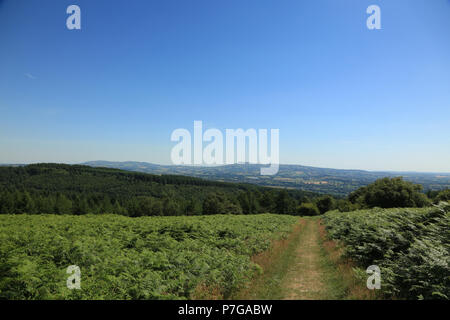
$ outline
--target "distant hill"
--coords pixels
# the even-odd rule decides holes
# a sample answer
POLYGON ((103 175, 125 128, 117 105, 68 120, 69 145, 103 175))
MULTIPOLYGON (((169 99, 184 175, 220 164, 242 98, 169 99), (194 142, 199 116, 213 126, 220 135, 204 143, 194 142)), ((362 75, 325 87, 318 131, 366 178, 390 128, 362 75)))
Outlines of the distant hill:
POLYGON ((382 172, 357 170, 330 169, 296 165, 281 165, 278 174, 274 176, 260 176, 260 165, 246 164, 239 164, 211 167, 159 165, 143 162, 131 162, 90 161, 82 164, 94 167, 104 167, 158 174, 170 174, 190 176, 211 180, 257 184, 264 186, 294 188, 313 192, 331 194, 341 196, 346 195, 360 187, 367 185, 382 177, 390 177, 403 176, 405 180, 421 184, 425 190, 440 190, 450 187, 450 173, 389 172, 382 172))

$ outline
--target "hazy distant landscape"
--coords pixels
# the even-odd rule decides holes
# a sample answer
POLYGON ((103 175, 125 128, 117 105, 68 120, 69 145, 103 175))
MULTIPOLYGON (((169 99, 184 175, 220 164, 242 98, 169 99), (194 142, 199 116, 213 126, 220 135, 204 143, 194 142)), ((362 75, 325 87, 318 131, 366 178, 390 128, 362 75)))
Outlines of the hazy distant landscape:
POLYGON ((422 185, 424 190, 442 190, 450 187, 450 173, 392 172, 333 169, 296 165, 281 165, 278 174, 273 176, 260 176, 260 165, 246 164, 237 164, 224 166, 208 167, 164 165, 160 165, 143 162, 132 162, 90 161, 82 164, 97 167, 105 167, 156 174, 170 174, 192 176, 212 180, 257 184, 257 185, 299 189, 319 193, 343 196, 361 187, 369 184, 380 178, 402 176, 407 181, 422 185))

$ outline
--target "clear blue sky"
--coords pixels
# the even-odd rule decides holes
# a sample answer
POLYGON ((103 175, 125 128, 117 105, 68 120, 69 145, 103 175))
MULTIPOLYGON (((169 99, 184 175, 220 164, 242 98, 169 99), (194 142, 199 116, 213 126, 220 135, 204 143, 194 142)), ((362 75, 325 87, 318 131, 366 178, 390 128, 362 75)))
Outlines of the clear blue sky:
POLYGON ((178 127, 193 130, 193 120, 202 120, 206 128, 280 128, 280 163, 312 165, 324 167, 381 170, 450 171, 450 0, 319 0, 312 1, 288 0, 169 0, 159 1, 47 0, 0 0, 0 163, 59 162, 73 163, 99 159, 118 161, 131 160, 170 164, 171 132, 178 127), (82 30, 69 31, 66 27, 66 8, 71 4, 80 5, 82 17, 82 30), (365 10, 371 3, 381 6, 382 30, 367 30, 365 10))

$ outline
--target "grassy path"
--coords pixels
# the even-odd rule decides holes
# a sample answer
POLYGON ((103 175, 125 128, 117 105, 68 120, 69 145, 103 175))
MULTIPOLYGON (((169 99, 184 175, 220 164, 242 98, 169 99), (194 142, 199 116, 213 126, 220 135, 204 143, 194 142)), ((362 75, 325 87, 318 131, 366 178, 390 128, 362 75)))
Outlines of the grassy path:
POLYGON ((237 298, 254 299, 320 300, 327 299, 348 299, 348 288, 340 270, 335 263, 331 261, 329 254, 325 249, 320 230, 320 219, 316 218, 306 217, 300 219, 298 226, 292 233, 289 241, 273 258, 271 264, 267 266, 262 276, 252 283, 251 287, 247 289, 243 296, 237 298))
POLYGON ((323 246, 323 242, 320 236, 320 220, 316 218, 303 218, 307 221, 300 235, 298 245, 294 253, 294 259, 287 272, 282 284, 283 292, 283 299, 296 300, 304 300, 341 299, 345 299, 347 294, 347 289, 339 271, 334 263, 330 261, 330 258, 323 246))
POLYGON ((300 235, 300 242, 295 251, 295 257, 293 262, 290 266, 284 280, 283 286, 285 299, 295 300, 300 299, 319 299, 327 295, 327 286, 325 282, 326 272, 321 265, 321 248, 319 242, 319 232, 317 220, 312 220, 308 219, 300 235))

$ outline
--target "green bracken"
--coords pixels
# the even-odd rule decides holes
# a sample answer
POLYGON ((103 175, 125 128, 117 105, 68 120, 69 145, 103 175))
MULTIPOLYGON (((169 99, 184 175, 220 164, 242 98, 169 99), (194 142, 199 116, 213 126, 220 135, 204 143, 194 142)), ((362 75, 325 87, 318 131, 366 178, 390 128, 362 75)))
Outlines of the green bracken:
POLYGON ((346 254, 364 270, 371 265, 379 265, 381 272, 381 290, 386 297, 396 297, 402 299, 450 299, 450 215, 447 203, 443 203, 439 206, 430 208, 369 209, 343 213, 335 211, 325 214, 323 219, 331 238, 340 240, 345 244, 346 254))
POLYGON ((258 270, 258 266, 251 262, 251 256, 268 248, 272 240, 286 236, 298 218, 286 215, 261 214, 257 215, 220 215, 189 217, 147 217, 133 218, 116 215, 59 216, 55 215, 0 215, 0 298, 5 299, 187 299, 200 286, 219 288, 220 297, 227 298, 237 290, 258 270), (69 265, 78 265, 81 270, 81 289, 68 289, 66 283, 68 276, 66 270, 69 265))

